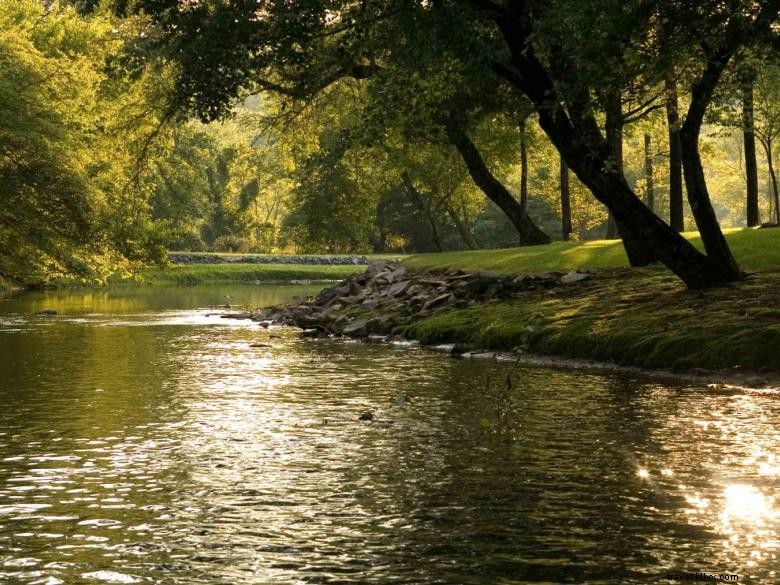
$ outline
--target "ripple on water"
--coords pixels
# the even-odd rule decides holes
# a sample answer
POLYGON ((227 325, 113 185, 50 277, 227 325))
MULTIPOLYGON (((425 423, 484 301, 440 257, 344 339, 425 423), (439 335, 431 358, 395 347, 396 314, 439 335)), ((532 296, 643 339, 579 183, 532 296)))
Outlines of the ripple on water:
MULTIPOLYGON (((407 347, 302 340, 289 331, 275 331, 275 340, 249 322, 233 323, 195 311, 151 312, 133 300, 126 310, 102 310, 50 322, 45 333, 9 343, 0 335, 0 398, 0 573, 0 578, 44 582, 410 583, 559 582, 653 582, 673 568, 738 573, 743 581, 772 582, 779 562, 778 474, 780 405, 768 396, 709 392, 640 378, 525 368, 487 362, 459 361, 407 347), (256 352, 249 344, 270 341, 273 347, 256 352), (375 422, 357 420, 367 409, 375 414, 375 422)), ((43 324, 22 321, 20 326, 37 332, 43 324)))

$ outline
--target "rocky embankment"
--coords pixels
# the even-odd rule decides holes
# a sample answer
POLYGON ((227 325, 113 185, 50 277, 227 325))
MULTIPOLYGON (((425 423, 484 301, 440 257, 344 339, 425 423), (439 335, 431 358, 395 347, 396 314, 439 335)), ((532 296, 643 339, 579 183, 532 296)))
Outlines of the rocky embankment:
POLYGON ((296 326, 304 330, 304 336, 314 337, 335 335, 363 338, 371 336, 386 336, 396 333, 412 321, 444 311, 468 307, 495 299, 515 299, 548 291, 554 295, 562 288, 588 280, 593 276, 587 271, 557 272, 511 276, 505 276, 489 271, 466 272, 456 271, 434 274, 409 272, 400 262, 373 263, 364 273, 347 279, 322 291, 313 299, 302 304, 269 308, 250 315, 263 326, 280 325, 296 326))
POLYGON ((184 253, 172 252, 168 256, 172 264, 181 265, 210 264, 272 264, 325 265, 366 265, 371 262, 366 256, 317 256, 295 255, 241 255, 237 256, 218 254, 184 253))

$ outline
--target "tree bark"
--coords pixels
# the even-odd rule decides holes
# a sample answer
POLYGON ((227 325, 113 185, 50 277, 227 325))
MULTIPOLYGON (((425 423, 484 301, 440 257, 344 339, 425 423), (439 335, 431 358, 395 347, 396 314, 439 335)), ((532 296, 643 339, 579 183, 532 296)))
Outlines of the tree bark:
POLYGON ((742 103, 743 133, 746 179, 746 216, 748 228, 760 225, 758 198, 758 176, 754 124, 753 85, 752 79, 745 79, 742 88, 742 103))
MULTIPOLYGON (((624 122, 620 92, 611 92, 606 96, 605 111, 605 129, 615 170, 624 181, 623 136, 624 122)), ((608 217, 607 239, 615 239, 619 236, 622 240, 625 251, 631 266, 636 267, 646 266, 657 260, 656 255, 633 236, 631 230, 625 229, 610 210, 608 217)))
POLYGON ((475 145, 461 128, 454 124, 448 126, 446 130, 451 143, 455 146, 467 167, 472 179, 488 198, 496 204, 506 215, 517 230, 520 238, 520 245, 537 245, 550 243, 551 239, 537 227, 525 211, 501 182, 496 179, 487 167, 481 155, 475 145))
POLYGON ((644 195, 645 203, 650 210, 653 211, 655 206, 654 195, 653 165, 652 148, 652 140, 649 133, 645 133, 644 138, 645 177, 645 191, 644 195))
POLYGON ((520 190, 520 205, 524 212, 527 208, 528 190, 528 154, 526 128, 527 117, 523 117, 520 122, 519 131, 520 129, 520 151, 521 167, 520 190))
POLYGON ((730 60, 731 52, 724 50, 712 56, 708 61, 706 68, 692 88, 690 105, 680 132, 681 149, 684 175, 689 202, 708 257, 713 262, 728 281, 740 280, 744 276, 732 254, 720 227, 710 199, 698 147, 699 136, 705 113, 723 71, 730 60))
POLYGON ((672 228, 679 232, 684 231, 682 164, 680 137, 680 124, 677 91, 676 73, 672 67, 665 78, 666 112, 668 127, 669 149, 669 221, 672 228))
POLYGON ((767 156, 768 170, 770 177, 771 190, 770 207, 770 223, 780 224, 780 195, 778 185, 778 181, 774 167, 772 145, 773 141, 766 136, 761 142, 767 156))
POLYGON ((560 186, 561 208, 562 230, 562 237, 564 241, 569 241, 571 236, 572 228, 572 224, 570 200, 569 169, 562 155, 560 158, 560 186))
MULTIPOLYGON (((623 153, 623 123, 621 97, 619 92, 614 92, 606 98, 605 111, 606 116, 605 125, 605 132, 617 171, 622 175, 624 174, 623 153)), ((606 239, 619 239, 619 234, 618 227, 614 217, 610 210, 608 213, 606 239)))
POLYGON ((438 252, 442 252, 443 248, 435 219, 429 208, 425 203, 422 195, 414 185, 412 180, 408 172, 405 171, 401 173, 401 178, 404 185, 405 189, 415 205, 423 213, 431 228, 431 236, 433 244, 438 252))

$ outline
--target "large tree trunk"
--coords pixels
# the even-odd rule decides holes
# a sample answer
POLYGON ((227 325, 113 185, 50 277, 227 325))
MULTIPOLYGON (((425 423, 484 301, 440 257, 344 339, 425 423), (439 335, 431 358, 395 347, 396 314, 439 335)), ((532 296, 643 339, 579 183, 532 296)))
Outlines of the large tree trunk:
POLYGON ((743 274, 733 256, 720 227, 710 199, 698 147, 699 136, 705 113, 721 75, 730 58, 730 52, 721 52, 709 60, 706 68, 692 88, 690 106, 680 132, 684 175, 689 202, 708 257, 716 265, 728 282, 743 279, 743 274))
POLYGON ((521 245, 535 245, 546 244, 551 241, 549 237, 537 227, 525 211, 501 182, 496 179, 487 167, 479 151, 464 131, 456 125, 451 125, 446 128, 450 140, 457 149, 467 167, 472 179, 488 198, 496 204, 505 214, 518 231, 521 245))
POLYGON ((754 126, 753 83, 751 79, 746 79, 743 84, 742 91, 742 103, 743 133, 746 179, 746 215, 748 228, 759 225, 760 221, 758 199, 758 175, 754 126))
POLYGON ((572 226, 570 199, 569 170, 564 159, 561 155, 560 160, 560 187, 561 207, 562 229, 562 237, 564 241, 569 241, 571 236, 572 226))
POLYGON ((401 178, 407 193, 412 201, 418 209, 425 217, 429 224, 431 229, 431 236, 433 244, 438 252, 444 251, 438 231, 438 227, 434 215, 429 206, 425 204, 423 196, 415 186, 408 172, 405 171, 401 173, 401 178))
POLYGON ((521 167, 520 190, 520 205, 523 210, 527 210, 528 188, 528 152, 526 130, 527 117, 525 116, 521 118, 519 127, 520 133, 520 151, 521 167))
POLYGON ((645 177, 645 190, 644 195, 645 203, 650 210, 654 211, 655 204, 654 197, 653 161, 652 150, 652 140, 649 133, 645 133, 644 138, 645 177))
MULTIPOLYGON (((624 122, 620 92, 612 92, 606 97, 605 110, 605 131, 610 148, 613 164, 616 171, 620 176, 624 177, 623 142, 623 134, 624 122)), ((624 248, 631 267, 639 267, 648 265, 657 260, 656 255, 641 242, 637 240, 630 230, 624 228, 611 211, 608 216, 607 239, 616 239, 619 235, 623 242, 624 248)))
POLYGON ((676 73, 672 67, 665 78, 666 109, 669 143, 669 221, 672 228, 680 233, 684 230, 682 167, 682 160, 680 140, 680 124, 677 91, 676 73))

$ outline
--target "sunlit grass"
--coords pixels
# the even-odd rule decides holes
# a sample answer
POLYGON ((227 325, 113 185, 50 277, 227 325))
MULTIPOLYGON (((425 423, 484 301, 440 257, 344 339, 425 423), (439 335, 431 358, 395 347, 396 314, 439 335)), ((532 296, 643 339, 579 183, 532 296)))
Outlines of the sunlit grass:
MULTIPOLYGON (((472 270, 481 269, 492 270, 502 273, 529 273, 582 268, 616 268, 627 267, 628 263, 621 242, 617 240, 596 240, 584 242, 555 242, 549 245, 492 250, 469 251, 414 255, 405 259, 404 263, 410 268, 423 269, 455 269, 472 270)), ((727 239, 738 261, 745 271, 780 271, 780 228, 774 229, 725 229, 727 239)), ((699 248, 703 249, 698 232, 688 232, 683 235, 699 248)))

